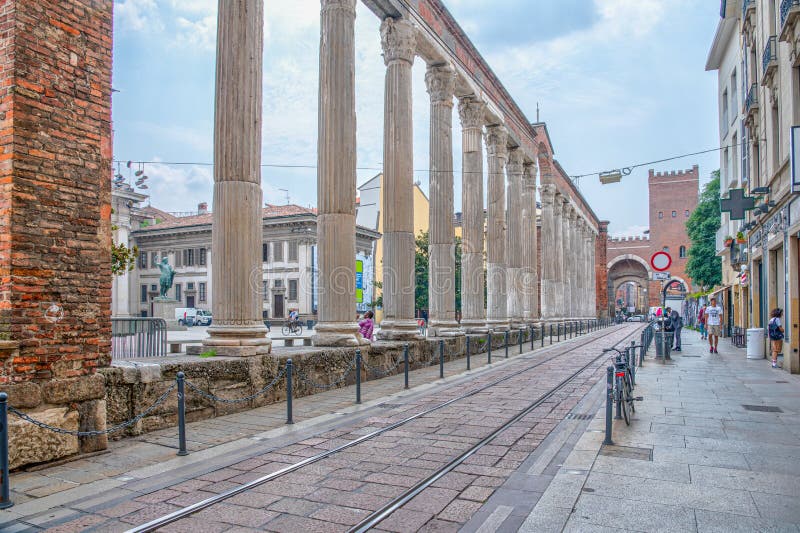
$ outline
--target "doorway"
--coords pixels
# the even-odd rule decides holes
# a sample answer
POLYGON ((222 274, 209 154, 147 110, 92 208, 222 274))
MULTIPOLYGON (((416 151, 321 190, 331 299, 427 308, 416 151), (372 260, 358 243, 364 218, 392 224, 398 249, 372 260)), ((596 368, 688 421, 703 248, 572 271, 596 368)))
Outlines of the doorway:
POLYGON ((273 297, 273 318, 284 318, 284 294, 275 294, 273 297))
POLYGON ((191 296, 187 295, 186 298, 186 306, 189 308, 194 308, 195 306, 195 296, 191 296))

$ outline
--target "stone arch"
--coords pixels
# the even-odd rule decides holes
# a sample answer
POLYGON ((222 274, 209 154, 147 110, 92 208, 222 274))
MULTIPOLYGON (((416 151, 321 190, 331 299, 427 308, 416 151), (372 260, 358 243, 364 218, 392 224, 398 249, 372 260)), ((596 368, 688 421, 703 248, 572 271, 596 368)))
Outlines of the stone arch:
POLYGON ((621 254, 607 263, 607 269, 610 271, 614 266, 622 261, 629 260, 635 261, 642 265, 645 270, 649 275, 651 272, 651 268, 649 264, 645 260, 638 256, 634 254, 621 254))
POLYGON ((645 301, 649 293, 649 281, 651 277, 651 270, 648 263, 638 256, 633 254, 622 254, 609 261, 607 267, 607 288, 609 296, 608 307, 609 305, 609 314, 613 316, 616 304, 616 296, 618 289, 627 283, 633 283, 640 287, 645 293, 645 301))

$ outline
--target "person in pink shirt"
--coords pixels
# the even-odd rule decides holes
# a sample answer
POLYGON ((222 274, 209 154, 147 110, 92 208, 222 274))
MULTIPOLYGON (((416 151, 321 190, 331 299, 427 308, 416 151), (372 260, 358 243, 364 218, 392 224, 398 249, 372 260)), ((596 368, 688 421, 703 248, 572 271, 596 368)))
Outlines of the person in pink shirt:
POLYGON ((358 322, 359 328, 359 332, 364 339, 371 341, 373 336, 374 322, 373 320, 374 314, 372 311, 367 311, 364 315, 363 319, 358 322))

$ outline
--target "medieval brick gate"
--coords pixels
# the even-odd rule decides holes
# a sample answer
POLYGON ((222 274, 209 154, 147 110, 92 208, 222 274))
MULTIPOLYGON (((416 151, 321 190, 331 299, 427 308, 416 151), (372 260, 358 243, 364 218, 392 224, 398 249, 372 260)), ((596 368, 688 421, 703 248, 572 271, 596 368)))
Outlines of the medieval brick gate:
MULTIPOLYGON (((608 307, 609 313, 614 314, 618 290, 626 284, 632 284, 638 288, 642 301, 636 305, 645 308, 661 304, 662 281, 652 280, 654 272, 649 263, 651 255, 659 251, 667 252, 673 260, 669 269, 670 279, 682 283, 687 293, 692 291, 692 281, 686 273, 686 265, 688 258, 689 240, 685 223, 698 204, 699 186, 699 168, 696 164, 690 169, 683 171, 659 172, 649 171, 648 181, 649 199, 649 233, 643 236, 620 238, 609 238, 606 242, 604 265, 599 253, 597 269, 604 269, 607 281, 608 307)), ((672 291, 674 297, 685 291, 672 291)))

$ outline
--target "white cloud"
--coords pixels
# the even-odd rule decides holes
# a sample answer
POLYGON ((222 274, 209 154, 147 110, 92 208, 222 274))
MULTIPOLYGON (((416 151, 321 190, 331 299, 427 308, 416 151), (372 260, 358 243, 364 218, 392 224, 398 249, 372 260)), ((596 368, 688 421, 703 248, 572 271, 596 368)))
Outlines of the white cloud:
POLYGON ((163 23, 161 19, 158 7, 155 0, 123 0, 115 3, 115 26, 120 29, 124 30, 141 31, 159 31, 163 30, 163 23))
POLYGON ((179 31, 175 33, 174 45, 202 51, 212 51, 215 49, 217 24, 216 15, 207 15, 197 20, 193 21, 183 17, 177 17, 176 22, 179 31))
POLYGON ((636 237, 645 235, 645 232, 649 230, 649 226, 641 225, 634 225, 619 231, 611 232, 610 236, 614 238, 632 237, 636 237))

